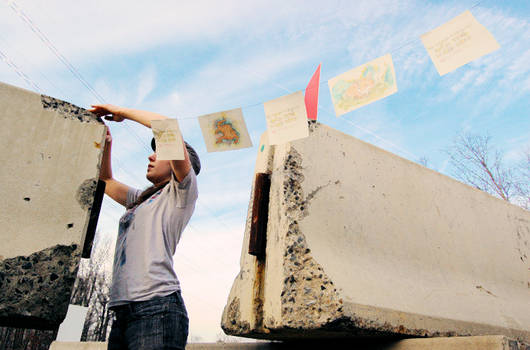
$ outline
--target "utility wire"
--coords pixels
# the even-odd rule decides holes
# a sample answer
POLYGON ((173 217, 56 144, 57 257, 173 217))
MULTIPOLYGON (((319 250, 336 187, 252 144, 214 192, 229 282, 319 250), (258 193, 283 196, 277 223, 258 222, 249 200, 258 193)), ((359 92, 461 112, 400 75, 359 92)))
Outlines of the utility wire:
MULTIPOLYGON (((92 87, 83 77, 75 67, 63 56, 46 36, 34 23, 16 4, 14 0, 6 0, 9 6, 18 14, 21 19, 29 25, 31 29, 39 38, 58 58, 70 71, 101 103, 105 103, 104 99, 92 87)), ((338 117, 342 120, 359 129, 360 130, 373 136, 403 153, 416 158, 412 153, 397 146, 393 143, 378 135, 374 132, 370 130, 357 125, 343 117, 338 117)), ((396 48, 391 50, 390 53, 394 53, 415 42, 420 39, 416 38, 408 41, 396 48)), ((125 124, 138 141, 148 150, 150 149, 143 140, 126 124, 125 124)), ((292 93, 292 91, 276 83, 272 83, 288 93, 292 93)), ((480 0, 469 8, 473 9, 486 0, 480 0)), ((255 72, 247 69, 245 69, 265 81, 266 79, 255 72)), ((261 102, 241 107, 242 108, 248 108, 262 104, 261 102)), ((178 120, 195 119, 198 117, 194 116, 192 117, 185 117, 177 118, 178 120)), ((327 81, 322 81, 319 86, 327 85, 327 81)), ((28 82, 27 78, 23 79, 28 82)))
MULTIPOLYGON (((8 4, 13 10, 30 28, 37 36, 83 85, 95 96, 98 101, 105 103, 103 98, 86 80, 79 72, 59 51, 47 37, 36 25, 16 4, 13 0, 7 0, 8 4)), ((378 135, 374 132, 368 129, 358 125, 343 117, 338 117, 340 119, 365 133, 369 134, 403 153, 416 158, 416 156, 410 152, 399 147, 390 141, 378 135)), ((40 92, 41 90, 35 82, 34 82, 3 53, 0 50, 0 57, 4 61, 29 85, 34 89, 40 92)), ((411 44, 420 39, 416 39, 410 40, 390 51, 390 53, 394 53, 411 44)), ((138 141, 146 147, 150 152, 150 149, 140 137, 126 124, 125 125, 138 141)), ((288 93, 292 93, 291 90, 277 83, 272 83, 276 86, 288 93)), ((266 81, 266 78, 251 70, 245 69, 262 80, 266 81)), ((263 103, 258 103, 247 105, 241 108, 250 108, 263 103)), ((225 226, 228 227, 221 219, 211 213, 211 215, 225 226)), ((121 166, 121 162, 116 158, 117 164, 124 172, 129 173, 121 166)), ((481 0, 473 5, 470 9, 475 8, 485 0, 481 0)), ((181 120, 186 119, 195 119, 198 117, 182 117, 177 119, 181 120)), ((327 85, 327 81, 322 81, 319 86, 327 85)), ((203 206, 210 212, 212 212, 210 208, 202 203, 203 206)), ((324 110, 319 105, 319 110, 324 110)))
MULTIPOLYGON (((392 54, 397 52, 404 48, 420 40, 418 37, 413 39, 409 40, 390 50, 388 53, 392 54)), ((267 78, 251 70, 244 67, 240 67, 244 70, 256 76, 265 82, 267 78)), ((283 90, 287 93, 292 93, 295 92, 278 84, 273 82, 273 85, 277 86, 283 90)), ((263 102, 258 102, 260 103, 255 103, 247 105, 242 106, 239 108, 250 108, 259 105, 263 104, 263 102)), ((176 119, 180 120, 197 119, 197 116, 189 116, 185 117, 177 117, 176 119)), ((488 0, 480 0, 470 7, 469 10, 470 10, 478 6, 488 0)), ((328 84, 328 79, 320 82, 318 87, 321 87, 328 84)), ((376 135, 372 132, 368 131, 369 134, 376 135)))
POLYGON ((68 69, 98 100, 103 104, 104 100, 97 92, 83 77, 75 67, 64 57, 47 37, 37 26, 18 6, 13 0, 9 1, 9 0, 7 2, 10 7, 30 28, 37 36, 52 52, 68 69))
MULTIPOLYGON (((67 68, 82 85, 101 103, 107 103, 103 97, 90 85, 82 75, 56 47, 30 18, 22 10, 15 2, 14 0, 6 0, 9 6, 30 28, 35 34, 50 50, 67 68)), ((145 141, 140 138, 129 125, 125 124, 125 125, 140 144, 144 146, 146 150, 150 150, 150 148, 145 141)))
MULTIPOLYGON (((47 81, 50 85, 62 94, 62 96, 66 96, 66 93, 56 85, 53 81, 49 79, 45 73, 39 70, 38 71, 38 72, 43 79, 47 81)), ((15 49, 12 50, 18 55, 18 56, 22 58, 26 65, 30 65, 31 64, 25 55, 23 54, 19 51, 15 49)), ((6 48, 10 45, 9 44, 5 38, 0 35, 0 42, 1 40, 4 44, 6 48)), ((29 78, 29 75, 28 78, 33 83, 38 86, 34 81, 29 78)), ((41 93, 43 93, 40 91, 35 91, 41 93)))
POLYGON ((0 50, 0 57, 9 67, 13 69, 16 74, 25 81, 27 85, 35 91, 41 94, 41 90, 39 86, 20 69, 5 53, 0 50))

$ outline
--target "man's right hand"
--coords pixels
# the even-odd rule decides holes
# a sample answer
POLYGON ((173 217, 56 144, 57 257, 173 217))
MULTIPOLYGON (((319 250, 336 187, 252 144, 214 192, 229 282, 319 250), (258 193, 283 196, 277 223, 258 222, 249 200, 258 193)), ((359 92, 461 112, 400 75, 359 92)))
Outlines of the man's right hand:
POLYGON ((107 120, 111 121, 120 122, 125 119, 120 107, 109 104, 100 104, 96 105, 92 105, 92 109, 89 109, 89 111, 95 114, 99 117, 103 117, 107 120))

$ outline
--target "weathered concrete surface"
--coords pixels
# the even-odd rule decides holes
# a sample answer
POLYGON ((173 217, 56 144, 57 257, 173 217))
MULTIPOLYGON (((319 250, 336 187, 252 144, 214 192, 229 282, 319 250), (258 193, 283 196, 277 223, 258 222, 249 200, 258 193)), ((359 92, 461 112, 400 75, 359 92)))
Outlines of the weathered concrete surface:
POLYGON ((83 248, 90 253, 91 237, 85 237, 91 216, 100 164, 106 127, 90 113, 69 103, 0 83, 0 121, 3 126, 0 130, 1 149, 0 159, 3 166, 0 172, 2 183, 2 199, 0 203, 0 286, 0 325, 34 328, 56 329, 65 317, 72 288, 83 248))
MULTIPOLYGON (((530 345, 521 343, 503 336, 473 336, 471 337, 431 338, 398 340, 370 339, 361 339, 345 341, 329 340, 325 341, 297 342, 278 342, 274 343, 268 342, 242 343, 195 343, 187 344, 186 349, 191 350, 276 350, 299 349, 303 350, 310 349, 342 349, 377 350, 530 350, 530 345)), ((76 343, 74 342, 53 342, 49 350, 103 350, 107 348, 107 343, 103 342, 76 343)))
POLYGON ((62 342, 54 341, 50 346, 49 350, 107 350, 107 342, 62 342))
POLYGON ((309 137, 283 145, 261 148, 267 141, 262 138, 255 171, 271 174, 266 253, 264 262, 248 254, 252 201, 250 205, 241 258, 241 270, 234 282, 222 319, 222 326, 227 334, 270 339, 376 336, 442 336, 499 334, 530 341, 530 212, 524 210, 438 173, 320 124, 311 124, 309 137))

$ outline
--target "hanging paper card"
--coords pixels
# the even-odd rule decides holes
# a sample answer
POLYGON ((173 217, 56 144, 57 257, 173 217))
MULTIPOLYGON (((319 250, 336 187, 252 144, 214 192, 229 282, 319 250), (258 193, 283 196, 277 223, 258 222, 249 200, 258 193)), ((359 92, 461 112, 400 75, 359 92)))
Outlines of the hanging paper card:
POLYGON ((318 104, 319 83, 320 75, 320 69, 321 65, 320 63, 317 69, 311 79, 305 91, 305 102, 307 114, 307 118, 313 120, 317 120, 318 104))
POLYGON ((181 160, 185 159, 184 155, 183 142, 177 119, 164 119, 162 120, 155 120, 151 121, 151 127, 154 135, 156 146, 156 154, 158 160, 181 160))
POLYGON ((292 94, 281 97, 264 103, 264 108, 266 117, 269 143, 272 145, 285 143, 297 139, 307 137, 309 133, 308 130, 307 117, 303 93, 299 91, 292 94))
POLYGON ((198 118, 199 122, 208 152, 213 152, 235 150, 245 148, 252 147, 252 143, 243 117, 242 108, 205 115, 198 118))
POLYGON ((397 92, 397 87, 394 69, 391 55, 388 54, 355 68, 329 80, 328 83, 332 98, 335 110, 337 116, 344 114, 383 98, 397 92))
POLYGON ((490 32, 474 18, 470 11, 465 12, 446 23, 421 36, 421 40, 436 68, 441 76, 450 72, 463 65, 491 52, 500 48, 500 46, 490 32))

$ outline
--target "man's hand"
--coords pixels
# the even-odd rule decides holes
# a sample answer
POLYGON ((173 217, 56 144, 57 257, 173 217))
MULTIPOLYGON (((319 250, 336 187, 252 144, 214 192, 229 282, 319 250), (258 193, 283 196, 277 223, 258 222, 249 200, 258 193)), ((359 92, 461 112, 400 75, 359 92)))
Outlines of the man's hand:
POLYGON ((99 117, 104 117, 105 119, 110 121, 121 122, 125 119, 120 107, 109 104, 104 104, 100 105, 92 105, 92 109, 89 109, 89 111, 95 114, 99 117))

